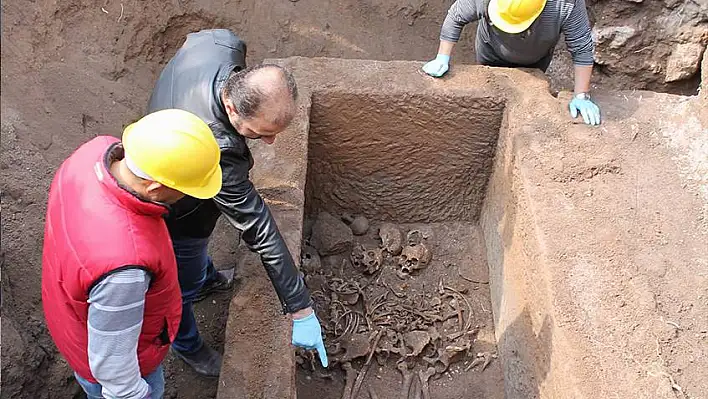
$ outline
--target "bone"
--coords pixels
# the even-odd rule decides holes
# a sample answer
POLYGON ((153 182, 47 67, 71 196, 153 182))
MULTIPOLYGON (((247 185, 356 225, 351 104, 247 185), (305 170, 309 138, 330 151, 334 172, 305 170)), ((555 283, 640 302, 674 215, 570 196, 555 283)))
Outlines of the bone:
POLYGON ((353 248, 351 253, 350 260, 353 265, 367 274, 373 274, 379 270, 383 264, 384 260, 383 253, 381 248, 366 249, 360 243, 353 248))
POLYGON ((379 399, 378 395, 376 393, 370 385, 368 388, 368 391, 370 399, 379 399))
POLYGON ((381 247, 393 255, 399 255, 403 247, 403 238, 401 232, 396 225, 389 223, 385 223, 380 226, 379 231, 379 236, 382 242, 381 247))
POLYGON ((489 352, 480 352, 482 353, 477 353, 476 358, 465 368, 465 372, 481 364, 482 366, 480 372, 484 371, 493 359, 497 358, 497 354, 489 352))
POLYGON ((377 333, 366 361, 356 378, 351 397, 353 399, 357 398, 361 385, 367 373, 371 363, 372 358, 375 352, 378 345, 380 339, 384 331, 385 330, 381 329, 377 333))
POLYGON ((430 334, 426 331, 411 331, 404 334, 404 339, 405 343, 412 351, 411 356, 418 356, 422 352, 425 347, 430 341, 430 334))
POLYGON ((495 353, 485 352, 481 355, 483 356, 484 362, 482 366, 481 371, 484 371, 491 362, 492 360, 497 358, 497 354, 495 353))
POLYGON ((438 374, 441 374, 447 370, 453 361, 453 357, 462 352, 453 352, 451 357, 451 353, 445 350, 445 348, 439 348, 434 356, 426 356, 421 359, 430 365, 430 366, 435 367, 438 374))
POLYGON ((357 358, 365 356, 369 354, 371 350, 371 347, 369 342, 369 338, 367 334, 351 334, 343 337, 341 341, 341 346, 345 349, 345 353, 341 361, 347 362, 357 358))
POLYGON ((342 399, 352 399, 352 390, 354 382, 356 378, 357 374, 356 370, 352 367, 350 362, 344 362, 341 367, 345 370, 346 374, 346 383, 342 395, 342 399))
POLYGON ((422 399, 422 392, 419 380, 414 374, 413 381, 411 384, 411 390, 409 393, 409 398, 418 399, 422 399))
POLYGON ((303 271, 308 274, 311 274, 319 272, 322 269, 320 257, 316 249, 310 246, 306 245, 303 248, 302 259, 301 263, 303 271))
POLYGON ((397 364, 397 369, 401 372, 402 376, 402 390, 400 395, 402 399, 408 399, 412 381, 413 381, 414 373, 409 371, 407 363, 402 361, 397 364))
POLYGON ((423 269, 427 267, 432 258, 432 254, 425 244, 422 243, 418 244, 405 246, 402 250, 402 252, 399 258, 399 265, 402 271, 406 273, 410 273, 416 270, 423 269))
POLYGON ((436 374, 436 370, 433 366, 426 369, 428 370, 418 372, 419 382, 420 380, 423 395, 423 399, 430 399, 429 380, 432 376, 436 374))

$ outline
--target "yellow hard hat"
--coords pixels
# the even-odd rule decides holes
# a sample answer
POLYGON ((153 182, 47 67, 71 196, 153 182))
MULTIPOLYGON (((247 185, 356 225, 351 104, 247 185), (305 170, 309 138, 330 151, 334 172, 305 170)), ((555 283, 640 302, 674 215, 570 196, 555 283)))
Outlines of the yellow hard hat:
POLYGON ((494 26, 505 32, 513 34, 517 34, 527 30, 542 12, 546 4, 546 0, 490 0, 488 7, 488 15, 494 26))
POLYGON ((187 111, 175 109, 166 109, 149 114, 124 129, 122 140, 126 159, 147 176, 140 176, 160 183, 190 196, 201 199, 213 198, 220 190, 222 182, 222 173, 220 165, 220 149, 208 125, 197 116, 187 111))

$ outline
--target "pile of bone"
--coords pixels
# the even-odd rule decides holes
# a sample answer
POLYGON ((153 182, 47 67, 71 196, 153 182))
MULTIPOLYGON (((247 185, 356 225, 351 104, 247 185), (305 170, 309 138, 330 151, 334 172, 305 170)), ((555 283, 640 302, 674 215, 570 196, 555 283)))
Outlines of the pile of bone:
POLYGON ((367 274, 373 274, 380 270, 383 265, 389 263, 397 265, 396 275, 403 280, 415 271, 426 268, 432 259, 432 254, 430 250, 423 242, 424 236, 419 230, 410 230, 404 239, 403 234, 395 224, 385 223, 380 226, 378 234, 381 243, 379 248, 366 248, 360 244, 354 247, 350 259, 353 265, 367 274))
POLYGON ((302 267, 305 273, 315 273, 321 270, 321 258, 349 252, 351 264, 365 274, 371 275, 381 270, 384 265, 396 265, 396 275, 403 280, 413 273, 427 267, 432 258, 432 252, 424 242, 425 236, 418 230, 410 230, 404 235, 396 225, 389 223, 383 223, 378 230, 380 245, 376 247, 368 248, 361 244, 354 242, 354 235, 365 235, 369 229, 369 222, 365 217, 344 215, 341 219, 322 211, 316 218, 309 241, 310 245, 303 248, 302 267))
MULTIPOLYGON (((302 266, 326 335, 326 343, 330 365, 339 365, 346 372, 347 384, 341 397, 352 399, 357 397, 362 382, 373 359, 382 367, 394 359, 403 379, 404 398, 428 394, 428 381, 446 372, 453 363, 467 361, 466 371, 477 366, 483 371, 495 355, 488 352, 474 354, 473 347, 479 326, 474 325, 474 310, 467 296, 467 289, 448 285, 442 280, 428 292, 405 292, 379 278, 382 271, 389 267, 394 267, 397 278, 405 279, 427 267, 432 259, 432 252, 425 243, 426 237, 418 229, 403 233, 395 224, 383 223, 378 230, 379 246, 369 247, 354 242, 354 235, 364 235, 369 229, 369 223, 362 216, 337 218, 323 211, 315 220, 309 242, 303 249, 302 266), (347 252, 350 263, 361 272, 348 279, 342 271, 335 277, 336 269, 321 267, 329 259, 340 259, 345 265, 347 252), (363 364, 357 372, 354 364, 363 364)), ((296 359, 299 365, 321 376, 326 377, 316 366, 316 357, 313 353, 300 350, 296 359)))
MULTIPOLYGON (((402 398, 415 397, 416 393, 428 394, 428 383, 430 378, 436 378, 447 371, 452 364, 463 361, 468 361, 465 372, 478 366, 478 370, 484 370, 495 356, 491 352, 473 353, 473 345, 480 326, 473 326, 473 308, 464 289, 453 288, 440 281, 434 293, 409 295, 395 290, 386 284, 388 291, 370 300, 373 282, 366 286, 365 280, 349 281, 339 278, 330 278, 314 293, 319 312, 323 311, 323 326, 327 335, 326 343, 331 366, 338 364, 346 373, 347 383, 342 398, 354 398, 374 358, 379 366, 385 366, 389 360, 396 360, 396 366, 402 374, 403 384, 402 398), (353 366, 356 360, 364 361, 358 372, 353 366)), ((305 368, 318 373, 314 355, 303 352, 299 352, 298 363, 305 368)))

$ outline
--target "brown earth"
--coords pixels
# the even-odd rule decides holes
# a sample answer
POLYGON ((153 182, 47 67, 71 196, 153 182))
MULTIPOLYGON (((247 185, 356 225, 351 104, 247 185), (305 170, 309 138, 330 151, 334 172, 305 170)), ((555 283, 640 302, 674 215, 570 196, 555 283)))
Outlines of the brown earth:
MULTIPOLYGON (((391 0, 320 2, 312 0, 289 1, 193 1, 151 2, 133 1, 97 2, 74 0, 59 2, 44 0, 23 2, 14 0, 2 2, 2 151, 0 158, 2 177, 2 330, 2 397, 71 397, 78 392, 68 370, 45 332, 39 292, 41 247, 46 194, 54 170, 79 144, 99 134, 119 135, 123 126, 141 116, 156 74, 182 42, 185 33, 203 28, 228 27, 241 34, 248 44, 250 64, 267 57, 285 57, 291 55, 378 59, 405 59, 426 60, 435 53, 440 22, 450 1, 435 4, 420 0, 405 1, 391 0)), ((592 18, 605 41, 598 46, 599 71, 595 79, 599 88, 647 88, 669 92, 692 93, 698 86, 697 68, 691 72, 695 50, 706 48, 707 5, 703 2, 667 0, 663 2, 590 1, 592 18), (689 57, 673 63, 683 64, 688 78, 664 84, 670 53, 689 57)), ((168 367, 168 398, 214 397, 216 382, 182 377, 181 366, 177 361, 168 367)), ((208 341, 220 347, 227 299, 220 297, 199 306, 208 341)), ((560 44, 550 74, 554 89, 569 87, 571 77, 567 57, 560 44)), ((225 248, 237 241, 227 226, 224 238, 215 240, 220 265, 234 263, 235 255, 225 248)), ((467 28, 455 62, 473 62, 473 29, 467 28)))
MULTIPOLYGON (((708 261, 708 206, 708 149, 705 138, 708 116, 701 98, 619 90, 597 98, 606 108, 604 124, 594 129, 568 119, 565 107, 570 93, 560 93, 558 100, 546 95, 546 83, 523 71, 470 67, 461 69, 442 81, 419 76, 416 71, 418 63, 293 58, 284 61, 312 91, 312 105, 310 137, 310 147, 328 140, 311 135, 324 134, 317 124, 328 124, 340 116, 319 114, 316 110, 336 92, 335 99, 349 93, 353 101, 336 110, 342 114, 365 106, 355 101, 363 94, 391 96, 391 106, 378 111, 390 119, 379 131, 362 133, 357 141, 377 140, 390 151, 382 165, 395 161, 396 149, 447 128, 428 118, 440 97, 463 99, 450 108, 456 113, 479 112, 471 98, 497 97, 507 100, 493 170, 481 215, 489 262, 496 330, 506 382, 507 398, 551 397, 702 398, 708 390, 702 370, 708 367, 706 280, 705 267, 708 261), (399 133, 398 126, 406 126, 411 117, 396 99, 414 95, 429 99, 420 105, 421 127, 399 133), (328 83, 343 69, 353 70, 334 87, 328 83), (388 138, 400 134, 400 143, 388 138)), ((430 155, 430 169, 443 168, 447 158, 435 152, 444 134, 422 148, 430 155)), ((362 172, 348 183, 366 193, 370 176, 362 172)), ((346 203, 349 212, 359 212, 374 201, 346 203)), ((396 173, 381 166, 383 182, 396 181, 396 173)), ((325 209, 336 209, 343 195, 335 192, 325 209)), ((445 208, 444 192, 428 200, 438 208, 445 208)), ((352 126, 374 116, 353 113, 352 126)), ((342 152, 359 169, 358 152, 342 152)), ((410 167, 411 174, 426 180, 428 171, 410 167)), ((351 135, 338 146, 356 146, 351 135)), ((445 184, 446 174, 441 174, 438 184, 445 184)), ((328 172, 322 166, 312 172, 328 172)), ((463 132, 473 135, 477 129, 463 132)))

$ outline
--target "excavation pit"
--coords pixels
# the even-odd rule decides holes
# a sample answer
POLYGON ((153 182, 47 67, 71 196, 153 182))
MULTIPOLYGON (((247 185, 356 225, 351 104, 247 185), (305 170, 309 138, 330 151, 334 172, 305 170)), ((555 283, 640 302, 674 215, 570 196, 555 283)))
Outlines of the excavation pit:
POLYGON ((309 353, 298 353, 298 398, 342 398, 347 381, 343 368, 366 369, 355 397, 367 397, 369 389, 381 398, 402 397, 402 372, 396 367, 401 360, 413 376, 410 398, 422 393, 418 373, 433 367, 435 374, 429 381, 429 393, 436 398, 470 397, 503 398, 503 379, 496 349, 484 240, 478 221, 504 111, 504 99, 463 95, 441 96, 370 94, 325 91, 313 94, 310 117, 305 234, 303 269, 315 301, 315 308, 327 332, 326 339, 333 366, 324 371, 309 353), (332 255, 318 237, 348 228, 338 215, 361 215, 371 220, 367 234, 342 238, 349 246, 332 255), (432 256, 428 264, 406 264, 404 257, 418 256, 411 248, 425 248, 432 256), (395 235, 398 249, 386 245, 395 235))
MULTIPOLYGON (((681 174, 690 157, 672 159, 665 139, 679 133, 689 140, 701 140, 701 124, 677 130, 675 122, 704 106, 697 100, 663 95, 652 100, 627 92, 597 98, 607 109, 600 130, 573 123, 567 119, 568 92, 552 98, 546 81, 529 71, 478 67, 457 67, 443 80, 420 75, 420 63, 294 58, 273 61, 291 67, 301 88, 298 116, 272 147, 256 142, 252 147, 255 163, 251 178, 272 211, 291 253, 300 260, 326 334, 332 365, 324 371, 310 355, 290 350, 291 319, 278 313, 279 302, 257 256, 243 249, 238 271, 243 280, 231 302, 225 334, 224 357, 217 398, 341 398, 346 382, 340 364, 349 361, 356 373, 362 368, 379 331, 389 327, 400 331, 380 336, 378 343, 390 351, 404 339, 407 352, 374 355, 355 399, 368 397, 370 385, 379 398, 401 397, 402 376, 395 364, 400 357, 408 358, 412 372, 427 370, 435 346, 462 353, 444 373, 429 380, 432 398, 674 397, 666 352, 657 357, 655 337, 663 337, 658 346, 679 350, 671 358, 682 364, 688 389, 701 392, 701 374, 664 323, 659 294, 674 296, 699 290, 701 282, 686 279, 682 273, 666 274, 659 283, 645 271, 684 267, 705 256, 706 236, 699 219, 681 216, 698 234, 687 236, 680 225, 666 225, 673 247, 645 236, 639 215, 655 217, 676 204, 700 213, 700 196, 681 174), (400 259, 377 252, 381 241, 376 232, 384 222, 396 224, 404 234, 412 228, 433 253, 429 266, 399 278, 400 259), (330 224, 364 215, 369 221, 368 233, 356 235, 345 226, 324 229, 315 222, 326 211, 330 224), (656 111, 663 116, 660 137, 628 138, 626 132, 651 132, 656 111), (313 265, 313 255, 321 250, 325 256, 313 265), (435 311, 451 318, 437 321, 435 311), (350 266, 352 252, 358 267, 350 266), (669 288, 688 286, 694 291, 669 288), (619 351, 611 343, 624 343, 619 351)), ((682 310, 669 320, 683 328, 694 320, 682 310)))

